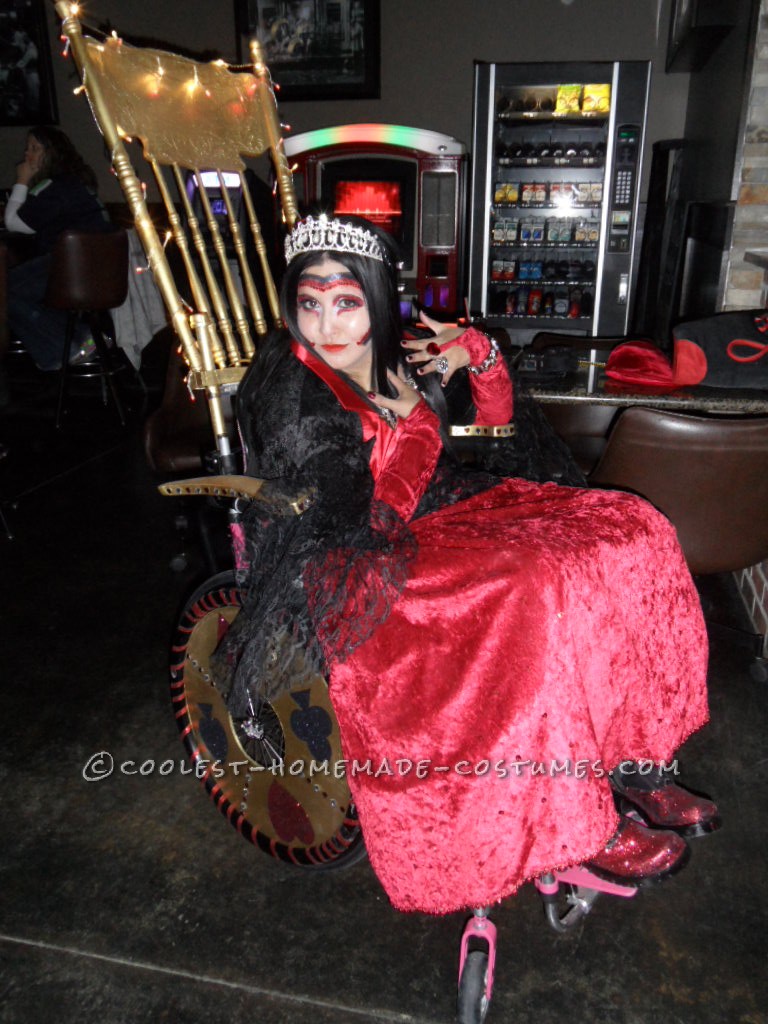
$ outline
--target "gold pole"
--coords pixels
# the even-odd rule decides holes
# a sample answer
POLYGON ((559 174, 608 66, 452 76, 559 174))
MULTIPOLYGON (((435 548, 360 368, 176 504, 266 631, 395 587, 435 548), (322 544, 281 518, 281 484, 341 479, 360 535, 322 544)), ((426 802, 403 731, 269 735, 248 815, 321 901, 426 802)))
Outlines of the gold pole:
POLYGON ((277 178, 281 199, 281 205, 288 228, 292 228, 299 216, 293 186, 291 172, 283 148, 276 102, 269 73, 260 43, 254 38, 250 44, 251 59, 255 75, 259 80, 261 85, 268 90, 271 98, 271 104, 265 104, 265 118, 267 135, 277 178))
POLYGON ((130 208, 137 231, 148 257, 149 264, 170 316, 175 330, 182 343, 186 360, 193 370, 201 370, 201 363, 194 337, 190 328, 187 314, 179 296, 161 243, 148 211, 141 183, 135 174, 117 127, 112 118, 87 53, 87 48, 77 16, 77 6, 64 0, 56 0, 55 7, 62 20, 62 31, 69 41, 72 53, 96 121, 110 152, 113 166, 130 208))
MULTIPOLYGON (((231 448, 224 420, 220 388, 216 384, 205 387, 216 445, 220 454, 225 458, 231 454, 231 448)), ((204 370, 209 372, 215 370, 210 341, 209 324, 204 314, 193 314, 191 318, 201 349, 204 370)))
MULTIPOLYGON (((246 256, 246 248, 229 193, 223 175, 219 170, 218 177, 220 190, 226 207, 229 227, 247 303, 254 321, 254 328, 257 334, 264 335, 268 332, 261 303, 257 294, 254 282, 246 256)), ((244 344, 244 353, 250 359, 254 356, 255 349, 249 335, 248 342, 244 344)), ((242 194, 245 195, 246 188, 244 176, 240 173, 239 177, 242 194)))
POLYGON ((241 179, 244 199, 250 227, 259 259, 268 302, 273 322, 277 328, 283 326, 282 319, 277 291, 269 263, 265 245, 251 195, 244 175, 241 174, 241 179))

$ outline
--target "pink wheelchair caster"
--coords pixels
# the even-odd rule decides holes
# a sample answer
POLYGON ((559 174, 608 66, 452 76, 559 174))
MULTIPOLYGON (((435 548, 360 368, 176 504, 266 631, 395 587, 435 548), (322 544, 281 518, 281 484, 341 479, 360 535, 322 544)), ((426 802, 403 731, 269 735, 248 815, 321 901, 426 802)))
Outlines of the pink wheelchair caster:
POLYGON ((487 1015, 492 995, 495 961, 497 931, 495 925, 489 920, 487 907, 474 910, 472 918, 467 922, 462 936, 460 952, 458 994, 458 1024, 482 1024, 487 1015))

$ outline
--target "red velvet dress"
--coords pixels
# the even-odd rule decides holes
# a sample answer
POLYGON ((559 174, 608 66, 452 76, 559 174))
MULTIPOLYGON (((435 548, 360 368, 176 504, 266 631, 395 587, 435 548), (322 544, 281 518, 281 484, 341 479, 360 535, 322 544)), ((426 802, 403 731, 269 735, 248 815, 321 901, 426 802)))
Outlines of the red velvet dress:
MULTIPOLYGON (((350 786, 360 817, 371 862, 393 904, 399 909, 439 913, 494 903, 543 871, 583 862, 602 849, 618 824, 606 771, 629 759, 671 760, 676 748, 708 719, 706 692, 707 640, 698 598, 671 524, 646 501, 628 494, 508 480, 485 492, 415 520, 410 519, 433 471, 440 448, 436 417, 423 402, 394 431, 360 407, 365 437, 377 437, 371 461, 376 493, 409 522, 419 548, 405 589, 385 622, 347 660, 332 667, 330 692, 340 727, 350 786)), ((342 403, 355 400, 334 387, 342 403)))

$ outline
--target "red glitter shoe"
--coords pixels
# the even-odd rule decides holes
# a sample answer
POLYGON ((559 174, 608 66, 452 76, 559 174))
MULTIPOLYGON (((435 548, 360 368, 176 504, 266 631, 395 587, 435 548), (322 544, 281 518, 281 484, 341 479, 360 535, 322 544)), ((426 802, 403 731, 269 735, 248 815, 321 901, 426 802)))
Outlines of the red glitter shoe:
POLYGON ((613 882, 639 887, 659 882, 680 870, 687 862, 691 852, 685 841, 674 832, 648 829, 628 818, 622 818, 617 830, 604 848, 596 857, 585 863, 584 867, 598 876, 613 882))
POLYGON ((671 776, 655 773, 651 776, 638 777, 636 786, 627 783, 635 777, 628 776, 623 780, 614 776, 612 780, 616 793, 616 803, 620 812, 642 820, 648 827, 670 830, 686 838, 695 838, 715 831, 721 827, 721 821, 716 804, 705 797, 697 795, 674 783, 671 776))

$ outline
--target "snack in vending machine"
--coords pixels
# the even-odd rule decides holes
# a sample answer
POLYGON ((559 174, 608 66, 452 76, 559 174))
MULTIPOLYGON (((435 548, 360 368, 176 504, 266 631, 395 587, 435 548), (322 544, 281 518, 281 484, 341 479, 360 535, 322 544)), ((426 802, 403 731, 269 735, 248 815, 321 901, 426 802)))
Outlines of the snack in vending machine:
POLYGON ((529 293, 527 305, 527 314, 530 316, 540 316, 543 296, 542 290, 538 288, 533 288, 529 293))
POLYGON ((560 114, 579 113, 581 106, 582 84, 560 84, 557 89, 555 108, 556 113, 560 114))
POLYGON ((559 289, 555 292, 553 312, 555 316, 567 316, 569 307, 568 292, 564 289, 559 289))
POLYGON ((592 112, 607 113, 610 109, 611 85, 607 83, 584 84, 583 91, 582 103, 581 107, 583 112, 592 112))

